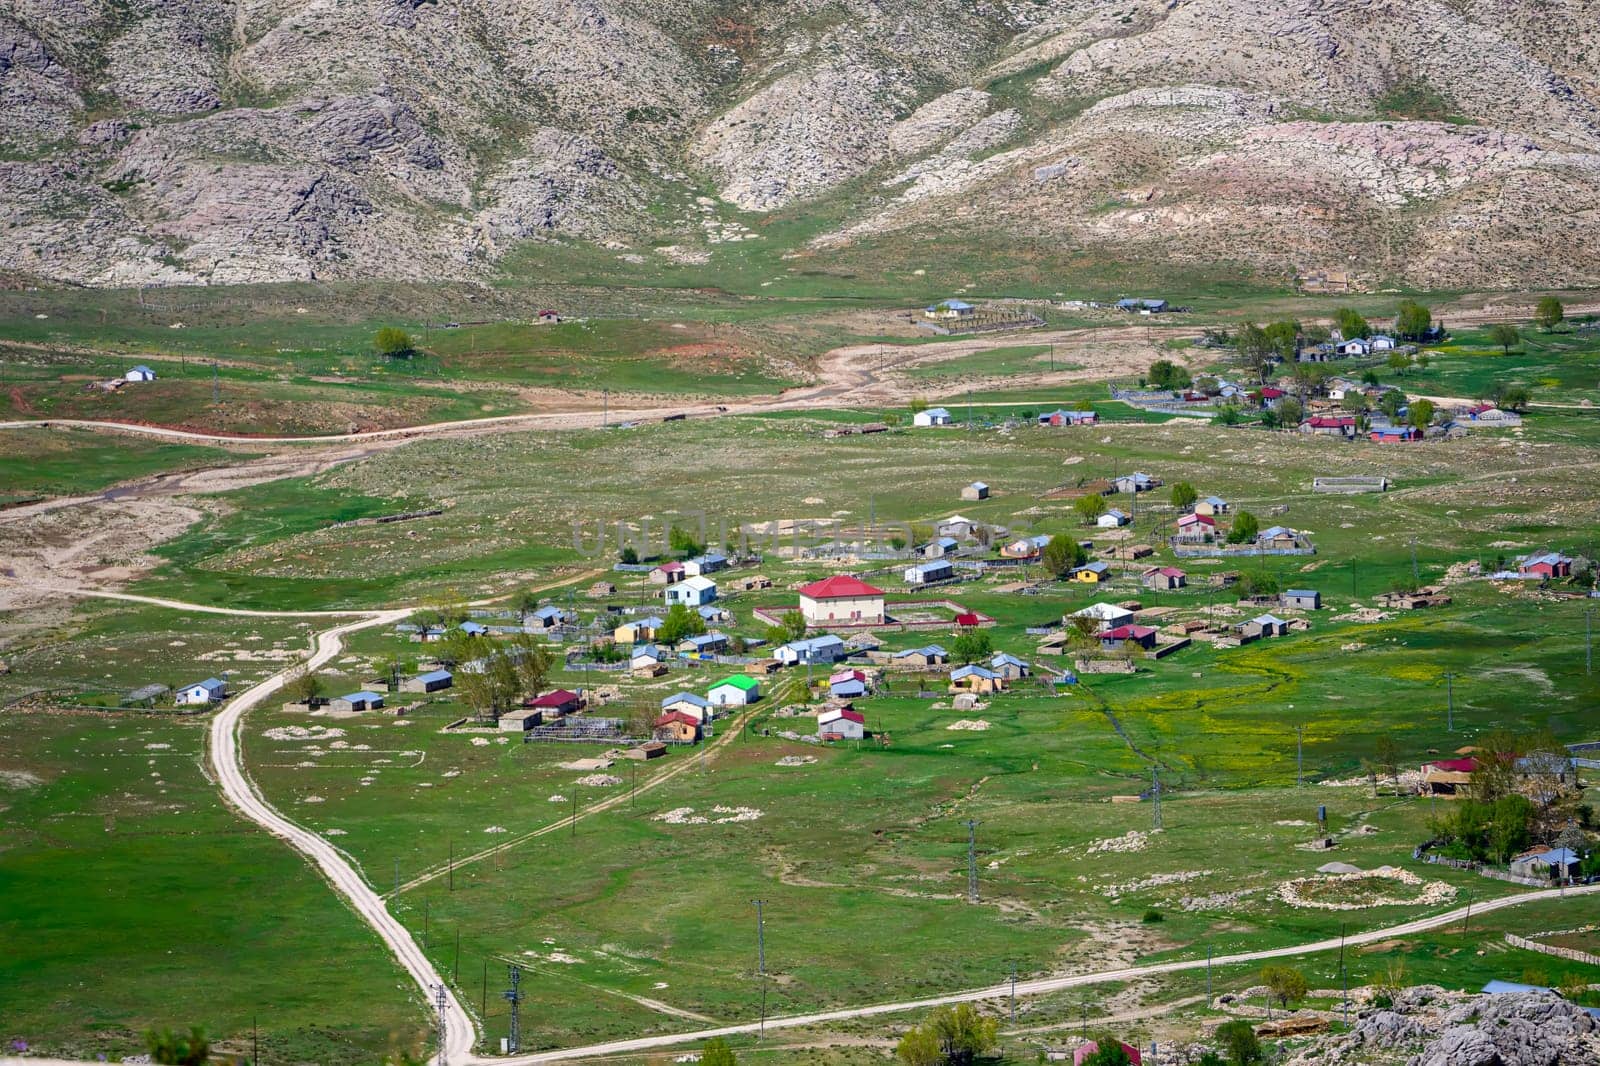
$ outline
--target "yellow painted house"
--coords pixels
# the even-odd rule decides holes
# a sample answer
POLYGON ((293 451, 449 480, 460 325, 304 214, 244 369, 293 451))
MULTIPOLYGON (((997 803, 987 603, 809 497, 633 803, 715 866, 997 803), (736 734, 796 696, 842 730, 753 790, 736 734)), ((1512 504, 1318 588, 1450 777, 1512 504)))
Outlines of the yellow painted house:
POLYGON ((1079 583, 1092 584, 1098 584, 1109 580, 1111 576, 1110 568, 1108 563, 1097 561, 1075 569, 1071 573, 1071 580, 1079 583))

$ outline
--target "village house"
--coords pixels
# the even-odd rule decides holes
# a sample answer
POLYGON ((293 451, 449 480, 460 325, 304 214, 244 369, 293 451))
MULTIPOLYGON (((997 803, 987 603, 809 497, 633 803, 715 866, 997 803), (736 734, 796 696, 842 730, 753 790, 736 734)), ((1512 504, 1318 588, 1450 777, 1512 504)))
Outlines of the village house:
POLYGON ((652 644, 642 644, 634 647, 629 659, 629 668, 632 673, 648 677, 658 676, 665 673, 668 654, 664 649, 652 644))
POLYGON ((524 623, 526 627, 536 632, 549 632, 569 623, 574 619, 560 608, 553 605, 545 605, 524 616, 524 623))
POLYGON ((1577 868, 1583 858, 1572 850, 1564 847, 1547 847, 1541 846, 1514 858, 1509 865, 1509 871, 1516 876, 1538 879, 1559 879, 1568 877, 1577 872, 1577 868))
POLYGON ((701 555, 685 560, 682 565, 686 577, 704 576, 727 568, 728 558, 717 551, 709 551, 701 555))
POLYGON ((923 309, 923 316, 929 320, 944 321, 958 321, 971 318, 976 314, 976 308, 972 305, 959 299, 949 299, 923 309))
POLYGON ((1000 554, 1006 558, 1024 560, 1037 558, 1052 539, 1050 535, 1042 534, 1017 539, 1006 544, 1000 550, 1000 554))
POLYGON ((1098 419, 1097 413, 1092 410, 1084 411, 1058 409, 1038 416, 1038 424, 1056 427, 1087 425, 1093 425, 1097 423, 1098 419))
POLYGON ((458 624, 457 629, 462 633, 468 636, 487 636, 489 632, 489 627, 481 623, 469 619, 458 624))
POLYGON ((952 415, 946 408, 936 407, 917 412, 913 416, 913 427, 927 427, 948 426, 953 423, 952 415))
POLYGON ((1162 484, 1161 480, 1138 471, 1115 478, 1113 483, 1117 492, 1131 494, 1153 490, 1162 484))
POLYGON ((617 587, 614 583, 602 580, 592 583, 586 591, 587 598, 594 600, 602 600, 616 595, 617 587))
POLYGON ((1518 572, 1525 576, 1553 579, 1568 578, 1572 572, 1572 558, 1556 552, 1543 552, 1527 556, 1518 561, 1518 572))
POLYGON ((990 669, 1002 678, 1008 681, 1018 680, 1029 676, 1031 672, 1030 664, 1014 656, 1004 652, 997 652, 992 658, 989 665, 990 669))
POLYGON ((713 604, 696 608, 696 614, 708 623, 728 622, 732 620, 732 614, 720 605, 713 604))
POLYGON ((936 526, 935 532, 938 537, 960 540, 971 536, 978 523, 962 515, 956 514, 939 522, 936 526))
POLYGON ((712 685, 708 691, 708 700, 714 706, 743 706, 757 701, 760 697, 760 688, 758 680, 743 674, 735 674, 712 685))
POLYGON ((451 688, 453 684, 453 675, 449 669, 437 669, 403 680, 400 686, 402 692, 417 693, 431 693, 451 688))
POLYGON ((384 695, 370 690, 362 690, 331 699, 328 708, 335 713, 352 713, 381 708, 384 706, 384 695))
POLYGON ((1404 590, 1381 594, 1373 598, 1377 606, 1388 609, 1411 610, 1450 605, 1452 598, 1440 585, 1421 586, 1414 591, 1404 590))
MULTIPOLYGON (((1078 1045, 1070 1055, 1075 1066, 1083 1066, 1084 1062, 1099 1050, 1098 1041, 1090 1040, 1078 1045)), ((1125 1043, 1121 1043, 1121 1047, 1131 1066, 1142 1066, 1142 1058, 1140 1050, 1135 1046, 1125 1043)), ((1059 1058, 1064 1061, 1067 1056, 1063 1051, 1059 1058)), ((1053 1057, 1047 1055, 1047 1060, 1056 1061, 1053 1057)))
POLYGON ((1397 346, 1395 339, 1387 335, 1378 334, 1368 338, 1368 344, 1371 352, 1385 352, 1394 350, 1397 346))
POLYGON ((1183 570, 1171 567, 1152 567, 1143 572, 1140 579, 1145 588, 1160 591, 1170 591, 1184 587, 1186 583, 1186 575, 1183 570))
POLYGON ((1257 538, 1257 545, 1263 548, 1276 549, 1295 548, 1299 546, 1300 534, 1292 528, 1276 525, 1260 532, 1257 538))
POLYGON ((1340 437, 1346 439, 1353 439, 1357 431, 1356 419, 1352 416, 1340 415, 1319 415, 1307 419, 1300 424, 1300 432, 1311 435, 1340 437))
POLYGON ((676 646, 676 650, 697 657, 713 656, 726 651, 730 643, 730 639, 727 634, 715 631, 688 636, 676 646))
POLYGON ((1279 605, 1285 609, 1298 610, 1315 610, 1320 609, 1321 605, 1320 593, 1316 590, 1306 589, 1290 589, 1282 592, 1279 605))
POLYGON ((1214 517, 1227 513, 1230 505, 1222 498, 1215 496, 1207 496, 1197 501, 1194 507, 1194 513, 1214 517))
POLYGON ((917 549, 916 554, 925 559, 939 559, 955 552, 959 546, 959 541, 950 536, 940 536, 931 540, 917 549))
POLYGON ((852 669, 833 674, 828 680, 830 697, 836 699, 851 699, 865 696, 867 691, 866 676, 862 671, 852 669))
POLYGON ((1267 386, 1258 390, 1255 394, 1261 407, 1268 409, 1275 409, 1288 394, 1285 390, 1274 386, 1267 386))
POLYGON ((1119 528, 1128 524, 1131 520, 1130 515, 1118 508, 1110 508, 1099 516, 1096 521, 1097 528, 1119 528))
POLYGON ((661 563, 649 572, 648 578, 651 583, 661 585, 670 585, 681 581, 688 576, 683 563, 674 560, 661 563))
POLYGON ((501 731, 526 733, 541 725, 543 720, 542 712, 538 710, 526 709, 508 711, 501 715, 496 722, 497 728, 501 731))
POLYGON ((1098 623, 1101 631, 1130 623, 1136 618, 1134 611, 1116 605, 1100 602, 1071 613, 1066 620, 1070 625, 1071 618, 1092 618, 1098 623))
POLYGON ((537 312, 536 320, 541 324, 559 324, 562 318, 557 311, 553 309, 542 309, 537 312))
POLYGON ((1132 298, 1118 299, 1115 306, 1121 311, 1146 315, 1161 313, 1168 311, 1168 302, 1162 299, 1132 298))
POLYGON ((693 717, 678 711, 670 711, 659 716, 653 723, 653 739, 659 742, 671 744, 696 744, 701 738, 701 722, 693 717))
POLYGON ((717 597, 717 587, 715 582, 703 576, 688 577, 667 587, 662 594, 667 605, 681 604, 688 607, 696 607, 714 602, 717 597))
POLYGON ((665 622, 660 616, 652 615, 631 620, 613 629, 613 640, 620 644, 632 644, 655 639, 658 632, 665 622))
POLYGON ((534 698, 524 700, 523 707, 542 711, 547 718, 575 713, 582 708, 583 700, 579 693, 564 689, 557 689, 534 698))
POLYGON ((942 665, 948 661, 948 652, 940 645, 930 645, 922 647, 904 650, 892 654, 891 661, 898 666, 915 668, 942 665))
POLYGON ((860 740, 865 738, 865 719, 863 715, 852 708, 837 708, 823 711, 818 715, 817 721, 819 738, 825 741, 848 740, 860 740))
POLYGON ((1514 412, 1505 411, 1490 403, 1481 403, 1456 408, 1455 415, 1457 419, 1481 425, 1510 427, 1522 425, 1522 417, 1514 412))
POLYGON ((660 709, 662 713, 678 713, 688 715, 697 723, 710 715, 710 705, 708 700, 693 693, 682 691, 666 697, 660 701, 660 709))
POLYGON ((951 672, 949 678, 952 690, 962 690, 982 694, 987 694, 1002 691, 1006 688, 1007 682, 1001 675, 982 666, 969 664, 957 668, 951 672))
POLYGON ((905 569, 903 575, 905 582, 912 585, 925 585, 930 583, 948 580, 954 576, 953 566, 948 560, 941 558, 921 562, 905 569))
POLYGON ((1194 543, 1208 543, 1215 538, 1217 526, 1216 520, 1213 516, 1196 513, 1189 513, 1179 517, 1176 522, 1177 532, 1174 539, 1194 543))
POLYGON ((222 700, 226 695, 226 684, 217 678, 208 679, 177 689, 174 695, 174 702, 179 705, 207 705, 222 700))
POLYGON ((1342 340, 1337 343, 1336 350, 1342 355, 1348 357, 1363 357, 1371 354, 1372 346, 1365 338, 1351 338, 1346 340, 1342 340))
POLYGON ((734 580, 734 584, 739 591, 756 591, 772 587, 772 581, 768 576, 759 574, 740 577, 734 580))
POLYGON ((1111 570, 1110 565, 1102 561, 1095 561, 1074 569, 1069 572, 1069 579, 1074 582, 1088 584, 1099 584, 1111 579, 1111 570))
POLYGON ((779 647, 773 651, 773 659, 783 665, 831 664, 843 660, 848 655, 845 643, 839 636, 826 634, 816 637, 790 642, 779 647))
POLYGON ((1248 641, 1266 637, 1277 637, 1285 635, 1288 631, 1288 622, 1269 613, 1252 618, 1240 623, 1235 627, 1242 640, 1248 641))
POLYGON ((142 364, 129 369, 123 376, 124 380, 128 382, 147 382, 156 380, 156 373, 149 367, 142 364))
POLYGON ((973 502, 988 499, 990 494, 989 486, 985 482, 976 481, 962 488, 960 492, 960 498, 964 501, 973 502))
POLYGON ((1388 426, 1376 426, 1369 431, 1369 440, 1376 443, 1392 443, 1417 441, 1423 439, 1423 433, 1412 425, 1390 425, 1388 426))
POLYGON ((1130 644, 1146 650, 1154 649, 1158 632, 1152 627, 1135 624, 1125 624, 1102 631, 1099 636, 1103 650, 1120 650, 1130 644))
POLYGON ((882 624, 885 619, 885 601, 883 591, 847 575, 838 575, 803 586, 800 590, 800 611, 808 625, 822 627, 831 624, 854 624, 867 625, 882 624))

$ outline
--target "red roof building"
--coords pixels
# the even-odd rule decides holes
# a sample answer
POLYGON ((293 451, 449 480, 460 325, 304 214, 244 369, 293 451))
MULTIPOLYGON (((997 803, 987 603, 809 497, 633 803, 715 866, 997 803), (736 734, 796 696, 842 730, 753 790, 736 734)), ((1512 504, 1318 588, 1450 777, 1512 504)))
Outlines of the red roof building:
POLYGON ((980 625, 980 617, 975 613, 968 612, 955 615, 954 621, 956 626, 966 628, 972 628, 980 625))
POLYGON ((800 590, 800 610, 808 625, 823 627, 830 625, 881 625, 885 620, 885 603, 883 591, 849 575, 837 575, 803 586, 800 590))
POLYGON ((1463 758, 1439 760, 1427 764, 1430 768, 1446 772, 1467 773, 1473 773, 1478 767, 1478 761, 1473 757, 1468 756, 1463 758))
POLYGON ((576 710, 581 706, 581 696, 577 693, 563 689, 558 689, 535 698, 524 701, 524 707, 547 710, 567 711, 576 710))
MULTIPOLYGON (((1098 1050, 1097 1042, 1091 1040, 1079 1045, 1074 1054, 1074 1066, 1081 1066, 1084 1061, 1098 1050)), ((1122 1047, 1132 1066, 1142 1066, 1142 1057, 1138 1048, 1123 1042, 1122 1047)))

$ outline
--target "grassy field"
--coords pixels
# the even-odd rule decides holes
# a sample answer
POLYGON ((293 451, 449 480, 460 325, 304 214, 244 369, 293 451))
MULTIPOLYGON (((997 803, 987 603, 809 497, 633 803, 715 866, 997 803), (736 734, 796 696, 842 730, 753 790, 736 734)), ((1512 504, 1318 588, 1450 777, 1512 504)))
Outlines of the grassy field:
POLYGON ((0 960, 0 1035, 38 1052, 82 1059, 142 1053, 146 1029, 201 1025, 220 1048, 248 1057, 257 1018, 263 1061, 376 1061, 393 1049, 415 1046, 426 1035, 420 998, 369 931, 296 856, 225 809, 200 767, 205 721, 13 711, 0 716, 0 934, 8 946, 0 960))
POLYGON ((224 464, 248 456, 216 448, 159 442, 133 437, 119 438, 70 429, 47 433, 33 430, 0 430, 0 452, 7 458, 0 472, 0 504, 39 497, 75 495, 98 491, 122 481, 151 475, 224 464))

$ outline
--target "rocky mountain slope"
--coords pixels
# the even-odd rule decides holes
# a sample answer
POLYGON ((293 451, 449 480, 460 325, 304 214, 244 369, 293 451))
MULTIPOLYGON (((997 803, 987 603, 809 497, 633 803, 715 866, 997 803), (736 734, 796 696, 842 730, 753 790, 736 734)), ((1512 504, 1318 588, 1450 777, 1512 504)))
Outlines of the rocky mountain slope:
POLYGON ((1596 284, 1600 270, 1600 0, 490 0, 0 0, 0 268, 86 284, 218 283, 340 277, 481 278, 526 240, 595 241, 622 255, 702 258, 729 240, 758 240, 764 214, 832 219, 803 237, 820 249, 893 237, 977 233, 1078 253, 1180 264, 1238 262, 1277 276, 1322 269, 1423 286, 1596 284))

